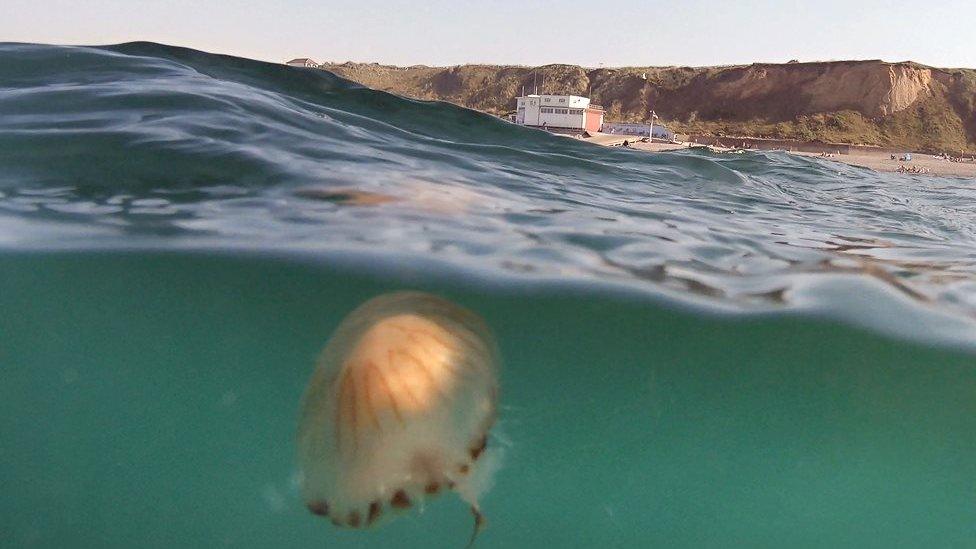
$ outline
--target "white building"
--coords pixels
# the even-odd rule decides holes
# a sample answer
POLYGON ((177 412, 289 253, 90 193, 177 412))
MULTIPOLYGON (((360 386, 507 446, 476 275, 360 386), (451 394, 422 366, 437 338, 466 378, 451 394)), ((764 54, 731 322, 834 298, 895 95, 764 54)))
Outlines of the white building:
POLYGON ((286 65, 299 67, 303 67, 316 68, 320 65, 313 60, 308 58, 297 58, 290 61, 286 62, 286 65))
POLYGON ((522 125, 558 130, 591 131, 599 131, 603 123, 604 109, 597 105, 591 105, 589 98, 570 95, 531 95, 517 98, 516 123, 522 125))

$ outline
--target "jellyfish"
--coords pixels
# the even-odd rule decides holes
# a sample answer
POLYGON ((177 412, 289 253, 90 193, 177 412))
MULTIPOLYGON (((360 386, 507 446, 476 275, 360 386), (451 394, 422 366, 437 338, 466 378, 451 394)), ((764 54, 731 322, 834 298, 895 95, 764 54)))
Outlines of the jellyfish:
POLYGON ((442 298, 419 292, 399 292, 376 297, 359 306, 341 322, 322 352, 303 399, 297 442, 302 494, 308 509, 341 527, 367 528, 442 492, 454 491, 468 504, 475 519, 470 545, 485 524, 477 499, 484 486, 484 475, 477 475, 487 444, 487 435, 496 418, 498 353, 489 329, 479 316, 442 298))

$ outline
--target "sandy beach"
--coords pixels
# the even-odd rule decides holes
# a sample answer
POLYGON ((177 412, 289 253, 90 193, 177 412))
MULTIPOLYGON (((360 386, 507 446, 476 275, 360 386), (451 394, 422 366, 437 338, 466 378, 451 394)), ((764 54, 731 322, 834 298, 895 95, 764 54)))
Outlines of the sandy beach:
MULTIPOLYGON (((911 161, 892 160, 889 153, 880 153, 842 154, 829 157, 821 157, 818 153, 794 152, 789 153, 803 156, 821 158, 885 172, 898 172, 901 167, 909 168, 916 167, 921 170, 924 174, 951 177, 976 178, 976 162, 969 161, 953 162, 932 155, 917 153, 913 153, 911 161)), ((687 148, 689 144, 659 143, 638 142, 630 143, 630 148, 652 152, 660 152, 678 149, 687 148)), ((729 151, 734 149, 711 147, 720 151, 729 151)))
MULTIPOLYGON (((909 169, 914 167, 920 169, 925 174, 952 177, 976 178, 976 162, 969 161, 951 162, 945 159, 931 155, 918 153, 913 153, 911 161, 892 160, 889 154, 881 153, 864 154, 836 155, 825 159, 886 172, 898 172, 901 167, 909 169)), ((817 153, 794 152, 791 154, 813 157, 819 157, 817 153)))

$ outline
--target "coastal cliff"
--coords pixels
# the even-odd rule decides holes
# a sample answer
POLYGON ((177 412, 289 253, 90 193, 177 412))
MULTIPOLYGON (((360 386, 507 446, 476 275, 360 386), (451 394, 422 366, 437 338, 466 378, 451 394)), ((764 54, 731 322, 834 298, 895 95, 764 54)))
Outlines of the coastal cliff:
POLYGON ((324 64, 322 68, 369 87, 421 99, 443 100, 495 114, 511 113, 523 88, 530 93, 538 84, 539 92, 584 95, 607 108, 607 121, 647 121, 652 109, 674 130, 685 133, 809 140, 873 145, 939 152, 976 150, 976 69, 938 69, 909 62, 891 63, 880 61, 840 61, 713 67, 666 67, 590 68, 568 65, 550 65, 539 67, 468 65, 449 67, 400 67, 358 63, 324 64))

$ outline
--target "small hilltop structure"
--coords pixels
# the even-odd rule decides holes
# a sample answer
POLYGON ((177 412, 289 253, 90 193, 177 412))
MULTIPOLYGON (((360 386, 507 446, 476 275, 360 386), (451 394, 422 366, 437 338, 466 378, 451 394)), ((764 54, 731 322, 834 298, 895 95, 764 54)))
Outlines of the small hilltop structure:
POLYGON ((290 66, 310 68, 319 68, 320 64, 309 58, 297 58, 286 62, 285 64, 290 66))

